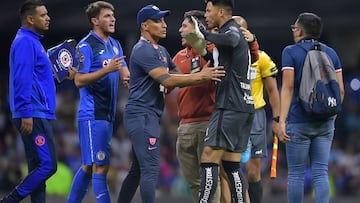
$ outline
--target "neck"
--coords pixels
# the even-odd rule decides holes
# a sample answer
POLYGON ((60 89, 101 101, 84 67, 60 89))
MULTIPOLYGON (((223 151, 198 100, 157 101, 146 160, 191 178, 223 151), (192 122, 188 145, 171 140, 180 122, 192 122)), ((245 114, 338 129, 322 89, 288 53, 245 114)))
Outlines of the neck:
POLYGON ((159 38, 155 37, 151 35, 146 32, 142 32, 141 35, 141 37, 145 39, 151 43, 154 44, 158 44, 159 38))
POLYGON ((45 32, 43 30, 39 30, 35 28, 35 27, 28 24, 23 24, 22 27, 25 28, 26 28, 35 32, 39 34, 40 35, 41 35, 45 32))
POLYGON ((106 42, 107 41, 108 41, 110 34, 111 33, 106 33, 102 31, 96 30, 94 30, 94 34, 95 33, 102 39, 106 42))
POLYGON ((231 16, 227 16, 221 19, 219 24, 219 28, 224 27, 222 26, 228 22, 228 21, 232 19, 232 17, 231 16))

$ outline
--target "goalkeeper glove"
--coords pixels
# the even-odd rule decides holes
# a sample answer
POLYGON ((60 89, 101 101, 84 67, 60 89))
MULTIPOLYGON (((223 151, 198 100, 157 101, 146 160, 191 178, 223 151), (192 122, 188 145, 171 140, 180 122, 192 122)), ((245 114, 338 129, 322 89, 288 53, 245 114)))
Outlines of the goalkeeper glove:
POLYGON ((184 35, 183 38, 186 39, 187 43, 193 47, 197 53, 203 56, 207 53, 206 48, 206 41, 204 36, 201 32, 199 28, 198 21, 192 15, 191 18, 195 26, 195 30, 184 35))

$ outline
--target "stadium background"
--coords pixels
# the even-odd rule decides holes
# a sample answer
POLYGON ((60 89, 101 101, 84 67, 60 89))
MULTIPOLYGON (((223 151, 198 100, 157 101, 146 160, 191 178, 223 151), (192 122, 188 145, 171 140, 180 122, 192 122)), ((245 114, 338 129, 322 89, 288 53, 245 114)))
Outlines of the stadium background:
MULTIPOLYGON (((338 53, 343 65, 343 70, 346 93, 343 112, 337 119, 336 130, 331 157, 329 175, 332 185, 333 198, 332 202, 360 202, 360 196, 360 56, 360 0, 330 0, 326 1, 314 0, 290 1, 285 0, 269 1, 265 0, 251 1, 245 1, 235 0, 234 15, 242 15, 247 19, 250 30, 256 34, 260 45, 260 49, 265 50, 279 67, 281 66, 281 51, 287 45, 293 43, 290 27, 294 22, 298 14, 302 12, 314 12, 321 16, 324 22, 324 31, 321 40, 334 48, 338 53)), ((0 9, 0 57, 1 61, 0 70, 0 193, 4 193, 11 189, 21 178, 25 170, 24 165, 25 161, 22 143, 11 123, 8 102, 8 79, 9 67, 8 56, 11 43, 20 24, 18 10, 22 0, 3 0, 0 9)), ((49 202, 65 202, 64 198, 70 186, 72 175, 80 164, 80 154, 76 129, 76 111, 78 99, 78 92, 71 80, 58 85, 57 102, 57 121, 54 122, 58 154, 60 165, 57 175, 58 180, 54 179, 48 184, 49 194, 49 202)), ((150 3, 158 5, 162 9, 171 9, 171 15, 166 20, 168 27, 168 37, 159 43, 166 46, 172 56, 181 49, 180 38, 178 31, 185 11, 193 9, 204 9, 204 0, 184 0, 180 1, 168 0, 136 0, 130 1, 124 0, 110 1, 115 6, 116 32, 113 36, 121 42, 126 55, 130 56, 132 45, 139 39, 139 32, 136 23, 136 13, 143 6, 150 3)), ((171 101, 175 98, 170 96, 164 117, 162 136, 162 159, 158 190, 159 202, 179 201, 190 202, 190 193, 179 173, 174 146, 176 138, 177 117, 171 101)), ((50 30, 42 41, 45 48, 49 48, 69 38, 79 40, 89 32, 90 27, 83 9, 91 1, 79 0, 74 1, 64 0, 46 0, 46 4, 51 18, 50 30)), ((122 109, 126 103, 127 93, 125 89, 120 88, 120 93, 117 117, 117 123, 112 143, 112 169, 109 175, 110 188, 115 199, 122 181, 128 170, 130 158, 129 153, 131 146, 122 126, 122 109)), ((278 165, 278 178, 274 180, 269 180, 269 159, 264 159, 263 169, 264 199, 268 202, 286 202, 286 161, 284 155, 284 145, 280 145, 278 165)), ((308 175, 306 181, 307 202, 311 202, 311 188, 308 175)), ((94 198, 90 189, 85 202, 93 202, 94 198)), ((271 147, 271 133, 269 132, 269 150, 271 147)), ((281 83, 279 74, 279 88, 281 83)))

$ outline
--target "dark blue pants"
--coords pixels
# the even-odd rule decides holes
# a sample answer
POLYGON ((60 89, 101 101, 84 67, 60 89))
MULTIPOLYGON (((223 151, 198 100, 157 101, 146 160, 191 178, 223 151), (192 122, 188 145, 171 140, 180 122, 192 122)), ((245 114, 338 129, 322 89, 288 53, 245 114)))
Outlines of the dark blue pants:
POLYGON ((127 132, 129 133, 132 143, 133 160, 131 168, 123 183, 119 194, 118 203, 130 203, 135 193, 138 186, 140 185, 140 191, 143 203, 155 203, 155 190, 158 179, 160 168, 160 130, 159 117, 150 114, 144 113, 131 114, 131 113, 124 112, 124 125, 127 132))
MULTIPOLYGON (((57 164, 55 146, 53 131, 52 126, 50 120, 38 118, 33 118, 33 132, 29 135, 21 135, 24 144, 25 150, 28 166, 28 174, 25 178, 16 188, 13 192, 8 195, 7 199, 14 201, 19 201, 25 197, 30 194, 32 203, 44 203, 46 198, 45 197, 45 183, 48 178, 56 172, 57 168, 57 164)), ((21 125, 21 119, 14 119, 14 122, 18 130, 20 129, 21 125)))

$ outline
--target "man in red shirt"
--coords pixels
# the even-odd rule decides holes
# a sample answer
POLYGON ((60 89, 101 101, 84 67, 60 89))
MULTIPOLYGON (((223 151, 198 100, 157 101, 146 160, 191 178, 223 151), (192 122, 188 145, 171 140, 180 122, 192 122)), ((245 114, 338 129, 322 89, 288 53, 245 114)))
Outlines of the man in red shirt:
MULTIPOLYGON (((215 92, 216 88, 214 82, 211 81, 197 85, 179 88, 177 97, 178 113, 180 120, 178 131, 178 136, 176 146, 176 151, 177 157, 180 163, 180 169, 185 179, 189 184, 192 195, 195 202, 198 202, 198 194, 201 180, 200 161, 203 145, 203 141, 211 114, 213 110, 215 99, 215 92)), ((182 45, 186 47, 181 50, 174 56, 173 61, 184 74, 191 74, 200 71, 200 68, 207 63, 207 58, 211 58, 211 53, 214 46, 213 44, 208 44, 207 49, 208 54, 204 57, 199 54, 187 43, 186 39, 182 38, 182 45)), ((191 15, 204 22, 204 11, 193 10, 185 13, 183 21, 179 31, 182 36, 185 34, 194 30, 195 26, 191 18, 191 15)), ((214 202, 220 202, 220 190, 218 190, 214 197, 214 202)))

